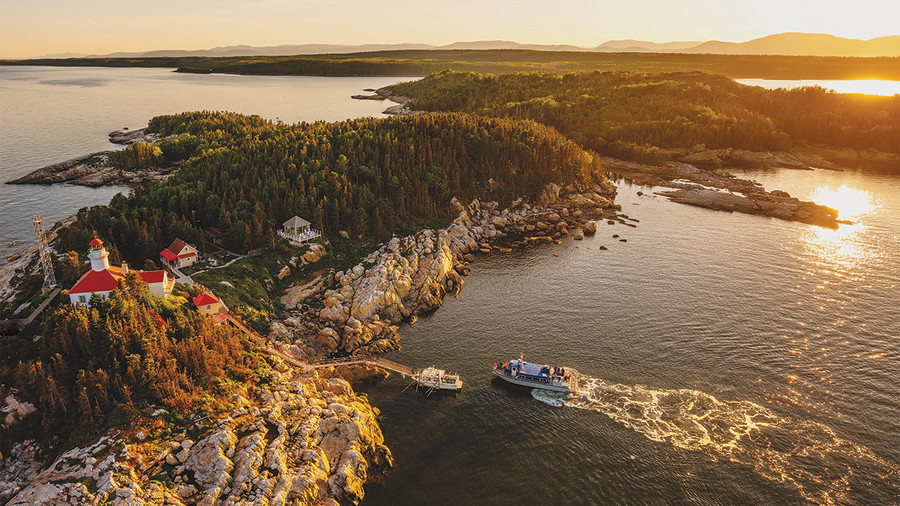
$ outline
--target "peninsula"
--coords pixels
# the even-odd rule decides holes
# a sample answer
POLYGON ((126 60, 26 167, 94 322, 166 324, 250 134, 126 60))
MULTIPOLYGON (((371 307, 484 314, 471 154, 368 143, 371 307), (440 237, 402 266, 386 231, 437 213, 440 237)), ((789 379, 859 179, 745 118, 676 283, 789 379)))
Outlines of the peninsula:
POLYGON ((112 58, 108 57, 0 60, 0 65, 132 67, 159 67, 177 69, 183 72, 207 74, 347 76, 421 76, 445 70, 500 74, 522 71, 541 71, 558 74, 580 71, 608 71, 612 70, 655 73, 697 70, 737 78, 796 79, 873 79, 900 80, 900 56, 863 57, 795 56, 747 54, 711 54, 561 51, 535 51, 519 49, 454 49, 450 50, 406 50, 359 52, 342 54, 279 56, 243 56, 215 57, 201 56, 112 58))

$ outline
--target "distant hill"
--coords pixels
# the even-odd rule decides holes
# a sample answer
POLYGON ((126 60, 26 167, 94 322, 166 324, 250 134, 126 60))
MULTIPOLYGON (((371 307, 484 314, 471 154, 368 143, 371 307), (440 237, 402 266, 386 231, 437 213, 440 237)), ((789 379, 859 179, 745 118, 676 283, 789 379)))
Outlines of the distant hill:
MULTIPOLYGON (((826 34, 796 33, 784 33, 751 40, 746 42, 698 41, 681 41, 661 43, 631 39, 611 40, 592 48, 561 44, 527 44, 503 40, 462 41, 442 46, 416 43, 347 45, 343 44, 312 44, 265 46, 236 45, 197 50, 158 50, 142 52, 118 52, 105 55, 76 55, 67 53, 65 57, 111 58, 200 57, 288 56, 299 55, 334 54, 400 50, 516 50, 553 51, 671 53, 746 54, 781 55, 837 56, 844 57, 900 56, 900 35, 885 36, 868 40, 848 39, 826 34)), ((63 56, 49 55, 43 58, 63 56)))
POLYGON ((885 56, 900 56, 900 35, 886 36, 868 40, 848 39, 826 34, 785 33, 760 38, 741 43, 710 41, 679 51, 690 53, 741 54, 799 55, 820 56, 857 56, 862 57, 885 56))
POLYGON ((467 50, 516 49, 552 51, 590 51, 590 49, 572 45, 557 45, 523 44, 511 41, 497 40, 458 42, 442 46, 416 43, 348 45, 340 44, 310 44, 255 47, 246 45, 218 47, 206 50, 159 50, 143 52, 120 52, 103 55, 87 55, 88 58, 136 58, 159 57, 229 57, 252 56, 278 56, 332 54, 400 50, 454 49, 467 50))
POLYGON ((689 41, 677 42, 659 43, 629 39, 623 40, 614 40, 608 41, 596 47, 595 50, 609 52, 679 52, 702 44, 702 41, 689 41))

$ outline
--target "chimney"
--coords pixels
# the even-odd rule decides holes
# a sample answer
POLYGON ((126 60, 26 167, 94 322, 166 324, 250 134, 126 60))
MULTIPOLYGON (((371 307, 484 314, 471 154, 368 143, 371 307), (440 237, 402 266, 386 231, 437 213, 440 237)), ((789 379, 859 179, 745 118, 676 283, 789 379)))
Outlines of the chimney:
POLYGON ((122 273, 123 276, 127 276, 129 272, 128 266, 126 261, 125 263, 123 260, 121 267, 122 273))

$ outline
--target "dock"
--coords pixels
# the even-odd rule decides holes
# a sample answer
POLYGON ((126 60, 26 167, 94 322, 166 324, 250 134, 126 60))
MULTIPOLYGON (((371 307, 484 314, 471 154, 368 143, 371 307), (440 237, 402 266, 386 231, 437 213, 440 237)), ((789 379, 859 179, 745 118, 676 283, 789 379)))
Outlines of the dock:
POLYGON ((426 387, 429 395, 435 390, 451 390, 459 392, 463 384, 458 375, 447 373, 443 370, 433 367, 417 370, 405 365, 379 357, 355 357, 351 356, 308 365, 314 369, 318 368, 331 367, 342 365, 369 365, 398 373, 405 378, 411 378, 416 385, 426 387))
POLYGON ((431 367, 420 370, 415 370, 411 367, 381 357, 363 356, 355 356, 345 357, 312 363, 307 363, 281 349, 279 345, 272 343, 245 323, 235 314, 229 312, 224 315, 227 320, 239 330, 258 342, 271 355, 280 358, 292 366, 305 369, 315 369, 345 365, 364 365, 373 366, 400 374, 404 378, 411 378, 416 385, 428 388, 428 395, 437 390, 453 390, 457 392, 461 390, 463 383, 458 374, 447 373, 443 370, 431 367))
POLYGON ((351 356, 310 364, 310 367, 315 368, 333 367, 340 365, 370 365, 398 373, 406 377, 411 377, 415 376, 415 372, 411 367, 379 357, 357 357, 351 356))

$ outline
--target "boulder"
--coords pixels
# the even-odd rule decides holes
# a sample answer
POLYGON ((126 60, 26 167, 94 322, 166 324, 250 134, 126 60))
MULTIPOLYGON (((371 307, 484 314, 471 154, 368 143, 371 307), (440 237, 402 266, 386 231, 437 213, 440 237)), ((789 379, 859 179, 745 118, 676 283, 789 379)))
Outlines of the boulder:
POLYGON ((332 327, 324 327, 318 331, 316 338, 316 342, 321 346, 329 353, 333 352, 338 346, 340 342, 340 336, 332 327))
POLYGON ((325 247, 320 244, 315 243, 309 246, 307 252, 300 256, 304 265, 314 263, 324 257, 326 253, 325 247))

